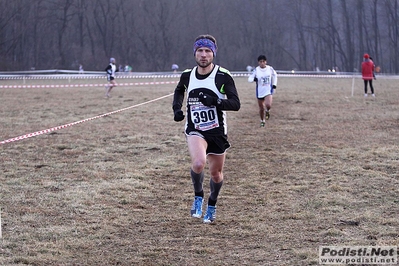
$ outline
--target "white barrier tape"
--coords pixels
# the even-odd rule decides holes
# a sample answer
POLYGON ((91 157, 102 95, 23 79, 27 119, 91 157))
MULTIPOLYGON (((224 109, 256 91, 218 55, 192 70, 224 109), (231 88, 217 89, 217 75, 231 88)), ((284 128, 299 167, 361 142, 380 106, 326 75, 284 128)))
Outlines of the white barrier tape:
POLYGON ((85 122, 100 118, 131 109, 137 107, 168 97, 174 94, 175 93, 171 93, 171 94, 166 95, 149 101, 138 104, 118 110, 114 111, 104 114, 89 118, 75 122, 55 127, 35 132, 8 139, 0 142, 0 145, 21 140, 32 137, 55 131, 61 129, 65 128, 85 122))
POLYGON ((350 75, 330 75, 306 74, 278 74, 278 77, 294 77, 298 78, 303 77, 309 78, 307 77, 322 78, 349 78, 360 77, 362 76, 350 75))
MULTIPOLYGON (((108 84, 62 84, 60 85, 0 85, 0 88, 6 88, 4 89, 11 88, 66 88, 87 87, 101 87, 108 86, 108 84)), ((133 86, 150 85, 171 84, 177 83, 179 81, 167 81, 163 82, 146 82, 126 83, 117 83, 116 86, 133 86)))
MULTIPOLYGON (((25 76, 21 75, 11 76, 1 76, 0 74, 0 79, 7 80, 38 80, 43 79, 47 80, 52 79, 104 79, 104 75, 92 75, 88 74, 88 75, 83 74, 77 75, 67 75, 41 75, 25 76)), ((308 77, 331 78, 351 78, 355 76, 357 77, 361 77, 361 75, 351 74, 315 74, 293 73, 277 73, 281 77, 308 77)), ((148 79, 153 78, 151 79, 160 78, 179 78, 181 74, 160 74, 156 75, 152 74, 148 74, 144 75, 116 75, 116 79, 148 79)), ((230 73, 234 77, 247 77, 250 73, 244 72, 246 73, 230 73)))
MULTIPOLYGON (((83 75, 85 74, 79 75, 37 75, 37 74, 32 76, 16 75, 11 75, 5 76, 7 75, 0 75, 0 80, 32 80, 53 79, 103 79, 106 77, 103 75, 83 75)), ((161 78, 180 78, 180 73, 179 75, 175 74, 170 74, 168 75, 116 75, 117 80, 118 79, 140 79, 161 78)))
MULTIPOLYGON (((104 79, 104 75, 90 75, 82 74, 80 75, 45 75, 23 76, 20 75, 16 76, 8 76, 0 75, 0 80, 35 80, 66 79, 104 79)), ((361 78, 361 74, 356 73, 350 74, 336 74, 328 74, 292 73, 281 73, 277 72, 279 77, 294 77, 317 78, 361 78)), ((181 74, 168 74, 160 75, 149 74, 145 75, 117 75, 116 78, 119 79, 146 79, 153 78, 151 79, 162 78, 179 78, 181 74)), ((399 75, 377 75, 378 78, 389 79, 399 79, 399 75)), ((250 73, 244 72, 246 73, 230 73, 234 77, 248 77, 250 73)), ((123 83, 119 85, 125 86, 140 85, 143 83, 123 83)), ((12 88, 2 85, 0 88, 12 88)), ((102 86, 105 84, 95 84, 95 86, 102 86)), ((68 85, 71 86, 81 86, 79 85, 68 85)))

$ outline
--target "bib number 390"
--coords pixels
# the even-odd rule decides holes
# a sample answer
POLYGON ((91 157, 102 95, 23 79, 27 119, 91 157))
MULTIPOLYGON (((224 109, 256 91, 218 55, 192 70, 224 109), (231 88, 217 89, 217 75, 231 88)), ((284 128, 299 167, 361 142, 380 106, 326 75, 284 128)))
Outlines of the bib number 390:
POLYGON ((215 114, 213 110, 206 110, 208 111, 202 110, 204 111, 194 112, 193 115, 194 118, 193 121, 196 125, 197 124, 201 122, 205 123, 206 122, 213 120, 215 120, 215 114))
POLYGON ((194 105, 192 106, 191 107, 191 119, 193 123, 195 128, 202 131, 210 130, 219 126, 218 118, 216 114, 216 107, 209 107, 201 105, 194 105))

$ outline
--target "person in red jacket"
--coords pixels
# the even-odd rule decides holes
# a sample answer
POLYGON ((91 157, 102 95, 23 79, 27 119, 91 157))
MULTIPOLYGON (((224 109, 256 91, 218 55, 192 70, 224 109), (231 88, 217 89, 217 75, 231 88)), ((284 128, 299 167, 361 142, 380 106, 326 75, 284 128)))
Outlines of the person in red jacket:
POLYGON ((373 61, 370 60, 370 56, 366 53, 365 55, 364 53, 364 61, 363 61, 361 66, 362 72, 362 78, 364 81, 364 89, 365 95, 363 96, 367 97, 368 83, 370 86, 371 92, 373 97, 375 97, 374 90, 373 86, 372 81, 374 77, 374 65, 373 61))

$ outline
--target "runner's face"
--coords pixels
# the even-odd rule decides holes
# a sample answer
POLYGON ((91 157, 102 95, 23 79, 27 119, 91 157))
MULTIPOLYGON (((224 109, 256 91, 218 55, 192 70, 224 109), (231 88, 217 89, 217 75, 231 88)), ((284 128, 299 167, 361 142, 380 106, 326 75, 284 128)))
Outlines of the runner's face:
POLYGON ((202 48, 198 48, 195 53, 195 59, 199 67, 205 68, 209 66, 213 61, 214 55, 213 57, 213 53, 211 49, 204 47, 200 47, 202 48))
POLYGON ((260 60, 259 59, 258 64, 261 68, 265 68, 266 67, 267 61, 265 60, 260 60))

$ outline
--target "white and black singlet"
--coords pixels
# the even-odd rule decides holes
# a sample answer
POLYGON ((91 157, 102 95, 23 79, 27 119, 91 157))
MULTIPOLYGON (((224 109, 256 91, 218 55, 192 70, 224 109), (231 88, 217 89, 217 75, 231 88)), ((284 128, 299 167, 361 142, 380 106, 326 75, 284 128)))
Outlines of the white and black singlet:
POLYGON ((240 103, 234 81, 229 72, 229 71, 217 65, 216 64, 210 74, 204 75, 199 75, 196 67, 184 71, 181 76, 179 83, 175 90, 173 104, 173 110, 178 110, 182 108, 185 91, 187 91, 187 102, 186 106, 187 116, 185 127, 185 133, 188 135, 198 133, 204 136, 227 136, 226 111, 237 111, 240 107, 240 103), (209 107, 204 105, 198 100, 201 94, 207 95, 218 98, 218 105, 209 107))
POLYGON ((117 69, 115 64, 111 63, 110 63, 105 70, 107 74, 107 80, 110 81, 115 79, 115 72, 118 72, 118 69, 117 69))

